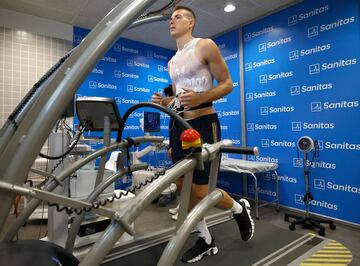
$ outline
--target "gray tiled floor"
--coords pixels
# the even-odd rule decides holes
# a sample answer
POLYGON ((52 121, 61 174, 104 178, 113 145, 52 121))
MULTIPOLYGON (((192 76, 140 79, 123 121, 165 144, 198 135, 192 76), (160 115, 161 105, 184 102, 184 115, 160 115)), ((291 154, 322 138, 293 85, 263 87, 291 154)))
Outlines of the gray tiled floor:
MULTIPOLYGON (((175 225, 168 213, 168 207, 175 207, 175 201, 167 207, 159 207, 153 204, 149 206, 148 210, 137 219, 135 226, 137 233, 141 235, 153 232, 175 225)), ((337 227, 334 231, 327 228, 326 231, 326 237, 338 241, 350 249, 353 255, 353 261, 350 265, 360 265, 360 230, 344 225, 336 223, 337 227)), ((284 211, 277 213, 273 207, 264 207, 260 209, 260 219, 272 225, 288 230, 289 223, 284 221, 284 211)), ((40 221, 32 221, 22 228, 19 234, 20 239, 32 239, 45 236, 47 230, 46 225, 40 223, 40 221)), ((308 230, 297 226, 296 233, 305 234, 310 231, 308 230)), ((6 230, 14 219, 14 215, 11 215, 6 223, 5 230, 6 230)), ((210 211, 213 213, 220 210, 215 209, 210 211)), ((2 233, 0 237, 4 234, 2 233)))

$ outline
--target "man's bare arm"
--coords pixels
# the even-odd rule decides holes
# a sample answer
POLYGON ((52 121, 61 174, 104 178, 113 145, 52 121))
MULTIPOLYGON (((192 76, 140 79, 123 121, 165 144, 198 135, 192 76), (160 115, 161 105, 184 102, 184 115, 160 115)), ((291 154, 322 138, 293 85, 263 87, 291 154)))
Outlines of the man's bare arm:
POLYGON ((231 78, 226 64, 216 44, 210 39, 204 39, 199 42, 199 54, 201 59, 205 61, 209 65, 210 71, 214 78, 218 83, 216 87, 209 91, 205 93, 204 98, 204 102, 209 102, 217 100, 223 97, 231 92, 233 87, 231 78))

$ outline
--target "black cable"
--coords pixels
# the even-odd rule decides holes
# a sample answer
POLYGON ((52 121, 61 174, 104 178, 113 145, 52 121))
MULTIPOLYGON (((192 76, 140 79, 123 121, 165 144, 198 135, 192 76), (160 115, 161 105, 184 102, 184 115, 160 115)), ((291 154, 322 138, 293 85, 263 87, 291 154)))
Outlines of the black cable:
POLYGON ((40 87, 48 78, 52 76, 55 72, 66 60, 71 54, 73 50, 64 56, 51 68, 40 78, 38 82, 36 82, 21 101, 10 115, 9 114, 8 120, 12 123, 15 128, 19 127, 18 126, 15 120, 18 115, 23 109, 35 94, 40 87))
POLYGON ((145 103, 141 103, 134 105, 128 109, 122 117, 120 121, 119 129, 118 130, 117 141, 118 143, 122 141, 122 135, 125 125, 126 121, 132 112, 140 108, 145 107, 151 107, 155 109, 157 109, 167 114, 175 120, 186 129, 188 129, 192 128, 188 122, 181 117, 181 116, 170 109, 166 107, 164 107, 158 104, 147 102, 143 102, 145 103))
POLYGON ((59 212, 64 211, 68 214, 76 213, 78 215, 82 214, 84 212, 89 212, 93 209, 97 209, 101 206, 105 206, 108 202, 109 203, 113 202, 115 198, 118 199, 129 194, 129 193, 133 193, 137 190, 138 190, 142 187, 147 185, 158 179, 160 176, 165 174, 165 171, 160 171, 162 172, 155 173, 153 177, 149 179, 145 180, 145 182, 140 184, 136 186, 134 186, 124 192, 121 191, 118 196, 114 193, 110 198, 106 198, 102 200, 95 202, 93 202, 91 207, 74 208, 70 207, 62 206, 62 207, 57 203, 53 203, 47 202, 48 206, 52 207, 55 206, 57 211, 59 212))
POLYGON ((68 155, 73 149, 77 144, 79 140, 85 129, 85 126, 79 133, 75 141, 66 152, 60 155, 56 156, 49 156, 42 153, 39 153, 39 156, 46 159, 53 160, 61 159, 68 155))

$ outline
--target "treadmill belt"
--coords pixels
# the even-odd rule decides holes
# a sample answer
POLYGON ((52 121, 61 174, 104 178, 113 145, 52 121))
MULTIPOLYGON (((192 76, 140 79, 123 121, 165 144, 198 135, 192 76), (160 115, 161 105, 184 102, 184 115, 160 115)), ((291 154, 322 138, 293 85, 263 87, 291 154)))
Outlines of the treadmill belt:
MULTIPOLYGON (((211 227, 210 231, 214 238, 219 251, 215 256, 207 256, 198 262, 192 264, 195 266, 230 265, 251 265, 271 254, 302 236, 295 232, 283 229, 262 221, 255 221, 255 232, 254 236, 248 243, 241 240, 240 234, 235 219, 211 227)), ((165 243, 136 253, 132 254, 110 262, 102 264, 108 266, 123 265, 152 266, 156 265, 166 245, 165 243)), ((183 249, 186 250, 194 244, 197 238, 197 234, 193 233, 189 238, 183 249)), ((178 258, 175 265, 187 265, 178 258)))

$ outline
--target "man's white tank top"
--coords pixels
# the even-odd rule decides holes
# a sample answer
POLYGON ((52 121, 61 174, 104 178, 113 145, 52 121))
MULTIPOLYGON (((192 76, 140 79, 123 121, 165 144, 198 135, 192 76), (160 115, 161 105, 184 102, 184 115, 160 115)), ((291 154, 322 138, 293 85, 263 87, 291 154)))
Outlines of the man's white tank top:
POLYGON ((208 91, 213 88, 213 78, 210 71, 208 65, 201 63, 199 59, 195 56, 195 47, 200 38, 194 38, 186 44, 182 49, 177 51, 170 61, 170 76, 172 81, 175 86, 177 95, 183 91, 182 88, 190 88, 197 92, 201 92, 208 91))

